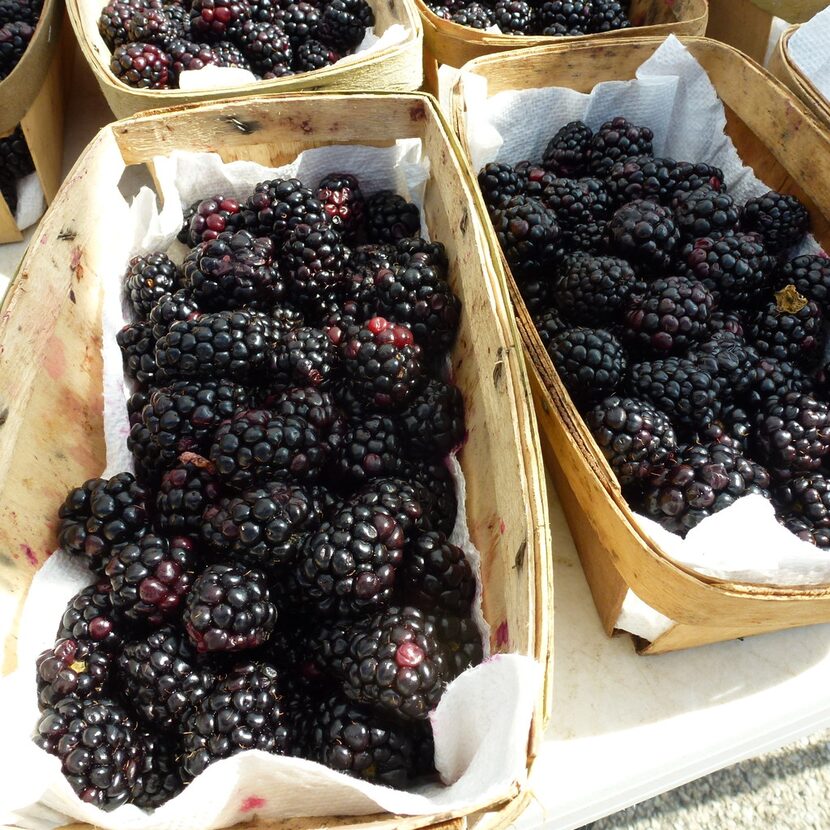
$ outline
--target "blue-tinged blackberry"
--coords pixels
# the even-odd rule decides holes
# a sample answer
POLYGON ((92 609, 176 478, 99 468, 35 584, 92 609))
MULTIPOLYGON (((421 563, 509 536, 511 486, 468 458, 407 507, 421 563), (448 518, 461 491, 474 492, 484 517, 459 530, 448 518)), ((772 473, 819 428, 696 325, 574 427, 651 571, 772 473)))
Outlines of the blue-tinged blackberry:
POLYGON ((740 212, 731 196, 727 193, 705 187, 694 191, 678 195, 673 202, 675 221, 683 243, 706 237, 717 239, 737 229, 740 212))
POLYGON ((667 193, 665 204, 670 205, 683 194, 702 189, 709 189, 724 193, 726 189, 724 173, 720 168, 702 162, 694 163, 680 161, 672 169, 670 175, 673 186, 673 191, 667 193))
POLYGON ((341 232, 326 220, 311 224, 299 223, 288 233, 280 254, 280 272, 287 280, 292 299, 301 307, 305 307, 340 287, 346 279, 345 270, 350 258, 350 250, 343 244, 341 232))
POLYGON ((259 75, 275 71, 276 67, 290 67, 294 54, 291 43, 287 34, 279 24, 246 20, 234 32, 235 41, 250 64, 254 72, 259 75))
POLYGON ((277 481, 259 484, 232 497, 224 498, 209 506, 204 512, 201 530, 202 538, 214 555, 235 563, 269 570, 279 566, 293 563, 297 557, 304 535, 317 530, 323 519, 323 497, 315 488, 277 481))
POLYGON ((300 46, 310 39, 316 39, 320 20, 321 12, 317 4, 312 4, 300 1, 300 2, 283 3, 281 8, 277 9, 274 14, 274 22, 281 26, 285 33, 289 37, 292 49, 295 53, 300 46))
POLYGON ((61 638, 50 648, 43 651, 36 660, 36 676, 39 708, 43 710, 68 697, 87 699, 101 697, 109 687, 110 676, 113 659, 112 652, 92 640, 61 638))
MULTIPOLYGON (((619 322, 632 294, 640 293, 646 287, 638 281, 634 271, 626 260, 605 256, 598 256, 578 251, 565 259, 560 267, 559 276, 553 290, 553 297, 559 310, 568 320, 585 325, 619 322)), ((560 320, 551 318, 549 312, 540 331, 544 330, 546 334, 552 333, 552 329, 560 329, 564 327, 560 320)))
POLYGON ((308 72, 334 65, 340 60, 340 54, 331 47, 317 40, 307 40, 297 48, 293 65, 294 70, 298 72, 308 72))
POLYGON ((421 225, 420 211, 414 203, 408 202, 401 196, 390 190, 381 190, 366 200, 366 230, 370 241, 377 243, 394 243, 401 238, 416 236, 420 233, 421 225))
POLYGON ((214 680, 212 671, 200 661, 185 635, 171 624, 126 642, 118 658, 116 680, 123 698, 129 702, 144 725, 164 733, 176 733, 181 726, 183 717, 208 694, 214 680))
POLYGON ((243 566, 216 564, 207 566, 195 579, 187 599, 183 622, 190 640, 200 653, 237 651, 256 648, 267 641, 276 623, 277 613, 275 606, 270 600, 267 579, 263 572, 243 566))
POLYGON ((431 378, 424 387, 398 416, 399 431, 403 438, 410 453, 415 456, 427 458, 444 456, 463 441, 465 432, 464 411, 464 402, 459 387, 431 378))
POLYGON ((428 612, 437 609, 462 616, 469 614, 476 592, 476 580, 471 567, 462 549, 449 543, 445 535, 435 531, 429 531, 416 537, 406 545, 401 573, 401 585, 408 602, 428 612))
POLYGON ((790 392, 811 392, 813 388, 813 381, 793 364, 770 356, 763 355, 754 362, 751 377, 752 382, 747 395, 747 405, 752 412, 756 412, 763 407, 768 399, 775 397, 782 397, 790 392))
POLYGON ((256 749, 275 754, 289 754, 293 745, 293 737, 286 718, 283 688, 284 684, 277 669, 268 663, 257 661, 239 664, 218 681, 196 709, 189 713, 183 725, 182 764, 183 778, 191 779, 206 769, 211 763, 249 749, 256 749))
POLYGON ((29 44, 34 34, 34 27, 25 22, 18 21, 8 23, 0 27, 0 81, 9 76, 18 64, 29 44))
POLYGON ((570 34, 582 34, 587 33, 591 20, 593 9, 593 0, 548 0, 541 5, 537 17, 537 25, 540 30, 553 26, 560 26, 570 34))
POLYGON ((257 235, 272 236, 277 246, 281 247, 291 230, 300 224, 312 225, 325 220, 325 212, 323 206, 311 190, 307 188, 297 179, 273 179, 257 184, 254 192, 246 201, 245 208, 255 215, 255 226, 257 235))
POLYGON ((627 9, 628 3, 616 0, 593 0, 593 12, 589 28, 589 33, 599 33, 629 28, 632 24, 628 16, 627 9))
POLYGON ((135 88, 166 89, 172 79, 171 66, 172 61, 169 54, 156 45, 137 42, 122 44, 113 51, 110 62, 110 68, 113 74, 119 81, 135 88))
POLYGON ((167 334, 170 326, 175 322, 190 320, 200 316, 202 312, 189 290, 182 288, 171 294, 162 295, 150 311, 148 319, 152 327, 153 337, 157 340, 167 334))
POLYGON ((151 326, 147 322, 139 321, 124 326, 116 335, 116 341, 121 351, 124 371, 127 376, 136 379, 139 384, 146 385, 153 381, 157 372, 157 367, 155 361, 155 348, 156 340, 151 326))
POLYGON ((410 541, 431 527, 428 515, 434 496, 419 482, 390 477, 373 479, 367 482, 351 497, 350 502, 366 506, 381 508, 392 516, 402 528, 406 540, 410 541))
POLYGON ((211 465, 208 461, 195 453, 183 453, 179 463, 163 474, 156 497, 156 522, 163 533, 178 535, 195 535, 200 532, 202 515, 206 507, 216 501, 220 494, 219 482, 211 465))
POLYGON ((470 2, 453 11, 450 16, 450 20, 458 25, 465 26, 480 30, 487 29, 495 25, 495 15, 492 8, 478 2, 470 2))
POLYGON ((623 157, 612 165, 605 175, 605 186, 611 200, 615 207, 640 199, 648 199, 669 205, 677 189, 677 183, 672 174, 677 164, 674 159, 646 156, 623 157))
POLYGON ((133 792, 131 802, 143 810, 152 810, 161 806, 181 792, 184 787, 177 761, 178 749, 176 740, 145 732, 141 734, 140 739, 143 745, 143 763, 139 774, 141 783, 138 792, 133 792))
POLYGON ((498 240, 509 266, 518 279, 528 279, 552 267, 561 255, 562 249, 561 231, 556 221, 555 214, 540 201, 523 196, 517 196, 510 200, 505 208, 494 211, 492 218, 498 240))
POLYGON ((353 240, 363 227, 366 201, 356 177, 345 173, 331 173, 321 179, 317 187, 316 195, 323 206, 331 224, 341 231, 346 239, 353 240))
POLYGON ((191 11, 191 27, 194 37, 204 41, 212 42, 225 40, 234 27, 250 16, 250 8, 246 0, 192 0, 190 5, 191 11))
POLYGON ((125 709, 110 699, 79 700, 73 697, 67 697, 44 710, 36 727, 34 740, 37 745, 60 760, 63 774, 81 800, 105 810, 112 810, 128 801, 136 784, 140 782, 140 772, 143 766, 143 748, 135 722, 125 709))
POLYGON ((510 164, 492 162, 485 165, 478 174, 478 183, 485 203, 490 211, 497 209, 502 209, 506 207, 510 199, 521 194, 523 188, 521 179, 510 164))
POLYGON ((131 18, 127 30, 128 40, 132 42, 140 42, 154 44, 164 48, 168 40, 175 37, 181 37, 184 33, 176 30, 176 25, 164 9, 157 9, 147 8, 135 12, 131 18))
MULTIPOLYGON (((215 240, 221 233, 243 229, 246 217, 242 211, 239 201, 220 194, 195 202, 186 213, 186 219, 178 236, 179 241, 194 248, 200 243, 215 240)), ((175 62, 177 56, 171 51, 175 62)))
POLYGON ((786 263, 775 277, 774 286, 777 290, 793 284, 797 291, 808 299, 817 303, 825 314, 830 310, 830 258, 822 255, 803 255, 795 258, 786 263))
POLYGON ((576 327, 567 330, 553 338, 547 348, 548 352, 560 378, 579 407, 591 401, 605 398, 616 391, 625 376, 628 362, 624 349, 616 338, 607 330, 582 327, 576 327))
POLYGON ((137 256, 132 258, 124 278, 124 289, 134 312, 139 319, 146 319, 151 310, 164 295, 171 293, 179 288, 181 277, 178 267, 163 253, 158 252, 143 256, 137 256))
POLYGON ((562 240, 572 248, 578 250, 594 250, 600 247, 604 236, 611 205, 607 192, 601 180, 590 178, 572 179, 556 178, 545 185, 540 200, 554 212, 562 233, 562 240))
POLYGON ((95 645, 99 645, 112 654, 120 648, 123 641, 123 630, 122 621, 116 615, 110 599, 111 589, 107 579, 87 586, 75 595, 68 603, 63 613, 56 635, 56 639, 70 639, 80 642, 89 642, 95 645))
POLYGON ((263 410, 239 410, 231 420, 223 423, 215 433, 209 455, 220 478, 229 486, 242 490, 261 480, 291 478, 298 481, 315 481, 319 476, 328 454, 328 445, 317 430, 304 419, 296 416, 285 417, 263 410))
POLYGON ((639 200, 620 207, 613 215, 608 226, 608 240, 611 251, 628 260, 634 265, 639 265, 651 272, 662 273, 671 263, 679 246, 680 236, 671 211, 652 200, 639 200))
POLYGON ((390 416, 379 414, 366 416, 350 425, 344 434, 334 460, 334 468, 344 483, 360 484, 369 479, 401 475, 406 471, 405 444, 397 423, 390 416))
POLYGON ((297 386, 327 386, 339 368, 340 356, 337 348, 330 338, 328 333, 312 327, 304 326, 293 330, 283 336, 275 348, 275 367, 280 376, 280 380, 286 387, 297 386))
POLYGON ((98 570, 105 564, 115 545, 137 540, 144 532, 148 516, 146 508, 147 493, 136 481, 132 474, 124 472, 116 475, 108 480, 99 478, 89 480, 79 487, 70 490, 58 513, 60 519, 59 542, 63 548, 72 553, 85 557, 93 570, 98 570))
POLYGON ((495 25, 499 27, 500 31, 505 34, 520 35, 527 35, 531 33, 536 24, 537 10, 524 0, 497 0, 493 8, 495 19, 495 25))
POLYGON ((616 162, 627 157, 652 155, 652 147, 653 131, 647 127, 634 125, 623 117, 617 117, 602 124, 593 137, 590 146, 589 169, 593 175, 604 179, 616 162))
POLYGON ((644 291, 631 299, 626 314, 626 335, 631 345, 662 354, 673 352, 684 352, 709 334, 708 322, 715 305, 713 297, 702 283, 683 277, 676 276, 656 279, 647 285, 644 291))
POLYGON ((539 273, 526 277, 514 277, 517 287, 528 310, 533 316, 549 308, 552 304, 550 283, 547 273, 539 273))
POLYGON ((408 462, 406 473, 406 479, 421 486, 424 492, 431 495, 425 510, 431 529, 441 531, 449 537, 453 531, 458 510, 455 483, 447 465, 443 461, 419 460, 408 462))
POLYGON ((570 324, 563 321, 560 311, 556 308, 552 308, 533 316, 533 321, 540 338, 544 346, 547 347, 554 337, 571 327, 570 324))
POLYGON ((585 422, 622 486, 647 481, 673 460, 677 450, 677 439, 669 418, 647 401, 619 396, 612 396, 604 400, 585 413, 585 422))
POLYGON ((759 311, 750 324, 749 337, 760 353, 805 366, 814 365, 821 355, 824 343, 823 326, 823 314, 818 304, 802 296, 793 285, 788 285, 775 293, 775 301, 759 311))
POLYGON ((362 41, 366 33, 375 23, 374 12, 366 0, 328 0, 323 9, 317 31, 318 39, 342 53, 352 52, 362 41))
POLYGON ((766 248, 771 254, 779 255, 798 244, 810 230, 810 218, 808 210, 798 198, 792 195, 769 191, 765 195, 746 201, 741 218, 741 226, 746 230, 758 232, 763 238, 766 248))
POLYGON ((575 178, 586 174, 591 143, 593 138, 593 132, 583 121, 573 121, 560 128, 547 145, 543 155, 543 164, 545 168, 560 176, 575 178))
POLYGON ((713 443, 705 445, 693 444, 685 448, 679 455, 675 463, 667 468, 657 483, 646 490, 644 503, 647 515, 672 532, 683 536, 707 517, 728 507, 742 496, 756 494, 769 498, 770 475, 763 467, 724 444, 713 443))
POLYGON ((702 429, 716 419, 720 411, 720 383, 694 360, 673 356, 666 358, 636 363, 629 367, 629 388, 633 397, 647 400, 657 409, 665 413, 674 425, 689 428, 693 430, 702 429))
MULTIPOLYGON (((427 622, 433 626, 434 635, 442 649, 447 680, 452 680, 468 668, 478 665, 483 659, 483 645, 481 632, 473 619, 468 615, 456 615, 437 609, 426 614, 427 622)), ((426 760, 429 766, 432 757, 429 746, 423 748, 430 754, 426 760)))

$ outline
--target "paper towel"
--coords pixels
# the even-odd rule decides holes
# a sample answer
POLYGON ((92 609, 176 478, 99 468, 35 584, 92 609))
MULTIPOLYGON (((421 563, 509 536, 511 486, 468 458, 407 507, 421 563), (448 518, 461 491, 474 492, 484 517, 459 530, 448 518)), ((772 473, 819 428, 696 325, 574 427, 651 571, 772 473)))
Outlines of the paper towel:
MULTIPOLYGON (((345 776, 312 762, 249 751, 212 765, 178 796, 150 815, 129 804, 108 814, 79 800, 61 774, 58 760, 34 746, 30 738, 37 719, 34 661, 37 654, 53 642, 59 609, 93 577, 77 559, 58 550, 37 573, 24 606, 19 629, 18 654, 19 671, 0 682, 0 710, 17 714, 4 725, 4 751, 16 760, 0 778, 0 824, 44 830, 74 821, 86 821, 106 830, 209 830, 252 818, 274 819, 296 816, 371 814, 380 811, 415 815, 479 807, 510 794, 525 779, 527 738, 534 705, 542 679, 540 665, 519 655, 495 655, 452 682, 431 718, 435 737, 436 762, 443 784, 428 784, 413 792, 402 792, 345 776)), ((161 209, 153 192, 141 189, 127 213, 133 241, 108 260, 103 315, 105 427, 108 476, 133 467, 124 442, 128 431, 126 400, 128 392, 114 335, 127 317, 119 280, 130 255, 157 250, 176 250, 175 235, 182 225, 183 208, 199 197, 220 192, 241 198, 258 182, 269 178, 295 176, 311 184, 332 170, 357 173, 367 194, 390 185, 421 207, 430 165, 419 140, 401 140, 392 148, 345 146, 312 149, 301 154, 294 163, 276 170, 241 160, 225 165, 217 155, 180 153, 155 160, 156 179, 160 187, 161 209)), ((465 487, 458 462, 453 457, 448 461, 455 480, 460 512, 451 539, 462 547, 480 577, 480 557, 469 537, 464 510, 465 487)), ((479 589, 474 617, 485 633, 479 589)), ((113 190, 113 210, 123 210, 113 190)))
POLYGON ((17 205, 15 213, 15 221, 18 227, 22 231, 34 224, 39 220, 45 210, 45 197, 37 173, 34 172, 23 177, 17 181, 17 205))
POLYGON ((798 28, 789 40, 788 51, 791 60, 815 86, 826 99, 830 101, 830 35, 830 5, 798 28))
MULTIPOLYGON (((741 160, 732 141, 725 132, 726 118, 722 103, 703 68, 675 36, 670 36, 637 71, 635 80, 599 83, 589 95, 562 88, 540 88, 503 92, 488 98, 486 79, 468 72, 460 76, 467 105, 467 127, 475 170, 492 160, 514 164, 523 159, 540 159, 551 136, 567 122, 580 118, 593 128, 620 114, 634 123, 648 125, 654 130, 654 154, 682 160, 706 161, 722 168, 731 193, 739 204, 770 189, 741 160)), ((669 557, 705 575, 756 583, 786 585, 812 585, 830 582, 830 557, 787 531, 776 522, 771 504, 761 497, 749 496, 704 521, 683 540, 642 515, 636 517, 644 531, 658 542, 669 557)), ((670 620, 649 607, 629 591, 618 626, 649 640, 672 625, 670 620)), ((819 251, 816 241, 810 236, 800 248, 802 253, 819 251)))

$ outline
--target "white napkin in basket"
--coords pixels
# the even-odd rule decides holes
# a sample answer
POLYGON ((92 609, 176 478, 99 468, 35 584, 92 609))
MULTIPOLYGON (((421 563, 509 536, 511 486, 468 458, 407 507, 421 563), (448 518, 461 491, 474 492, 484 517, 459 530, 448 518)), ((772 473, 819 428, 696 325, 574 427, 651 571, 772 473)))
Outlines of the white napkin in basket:
POLYGON ((830 5, 800 26, 789 39, 788 48, 790 59, 816 87, 825 98, 830 102, 830 5))

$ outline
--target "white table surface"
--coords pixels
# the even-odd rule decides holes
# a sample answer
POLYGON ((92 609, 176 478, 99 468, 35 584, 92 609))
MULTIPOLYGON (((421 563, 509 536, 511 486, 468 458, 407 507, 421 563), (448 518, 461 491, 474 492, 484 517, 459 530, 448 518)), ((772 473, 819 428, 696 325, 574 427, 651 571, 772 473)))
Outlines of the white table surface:
MULTIPOLYGON (((666 655, 643 657, 636 655, 629 636, 605 637, 555 492, 550 491, 555 557, 555 607, 554 716, 534 766, 531 783, 536 797, 514 826, 520 830, 542 827, 571 830, 713 771, 830 726, 830 625, 778 633, 666 655)), ((111 115, 85 67, 76 66, 75 92, 67 122, 64 167, 68 171, 78 153, 111 115)), ((12 273, 23 246, 0 246, 0 298, 3 292, 2 273, 12 273)))

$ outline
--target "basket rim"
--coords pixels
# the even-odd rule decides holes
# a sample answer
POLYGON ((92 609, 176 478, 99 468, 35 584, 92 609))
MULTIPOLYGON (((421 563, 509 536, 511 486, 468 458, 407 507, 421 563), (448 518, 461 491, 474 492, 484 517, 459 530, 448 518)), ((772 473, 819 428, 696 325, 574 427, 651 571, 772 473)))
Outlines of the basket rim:
POLYGON ((776 47, 782 63, 788 72, 791 78, 798 86, 798 91, 809 99, 809 104, 817 108, 825 118, 830 119, 830 99, 819 90, 814 83, 792 59, 789 48, 791 38, 802 24, 795 24, 788 27, 782 34, 776 47))

